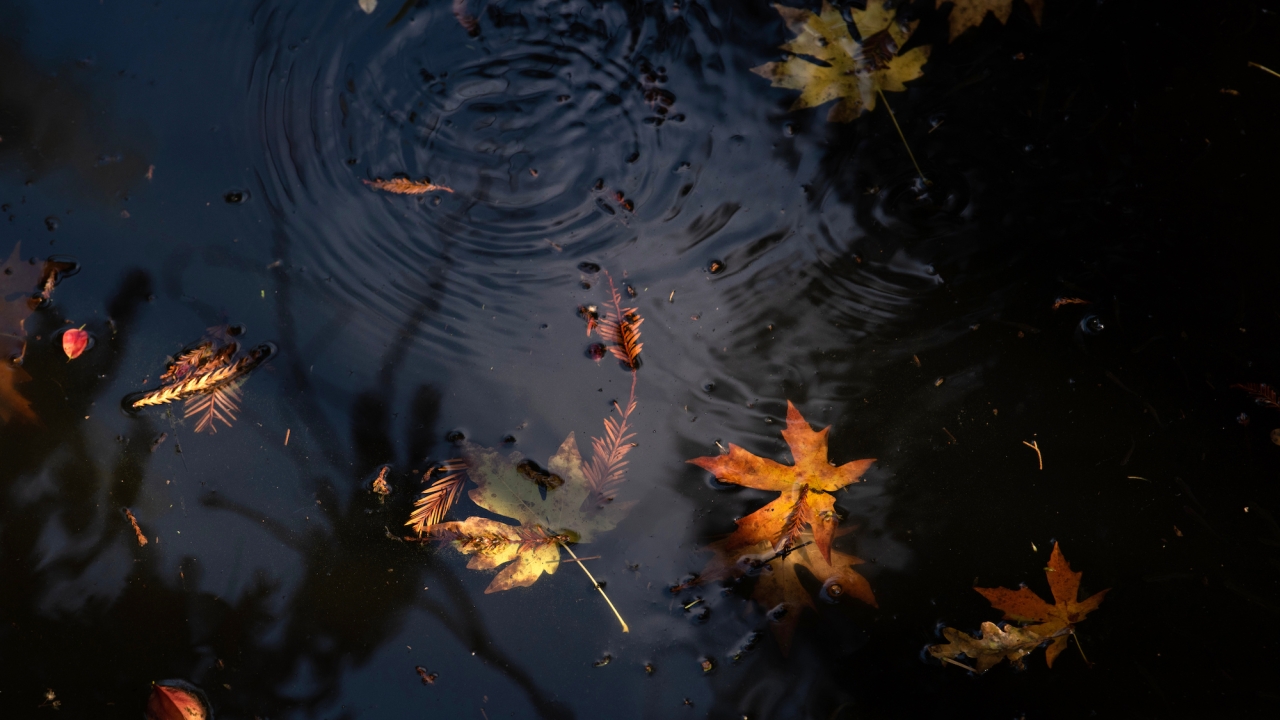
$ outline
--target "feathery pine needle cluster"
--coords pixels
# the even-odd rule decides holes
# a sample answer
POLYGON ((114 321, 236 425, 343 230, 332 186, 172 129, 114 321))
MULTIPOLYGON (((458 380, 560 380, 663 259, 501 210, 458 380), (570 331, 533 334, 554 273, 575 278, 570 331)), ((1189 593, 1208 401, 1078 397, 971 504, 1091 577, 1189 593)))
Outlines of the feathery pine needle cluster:
POLYGON ((162 385, 157 389, 129 396, 125 401, 126 407, 133 410, 185 400, 184 417, 196 419, 196 432, 217 433, 216 421, 229 427, 236 419, 242 394, 241 387, 249 374, 274 354, 276 348, 268 342, 242 353, 241 344, 233 338, 240 333, 227 325, 209 329, 206 338, 185 349, 169 363, 160 379, 162 385))

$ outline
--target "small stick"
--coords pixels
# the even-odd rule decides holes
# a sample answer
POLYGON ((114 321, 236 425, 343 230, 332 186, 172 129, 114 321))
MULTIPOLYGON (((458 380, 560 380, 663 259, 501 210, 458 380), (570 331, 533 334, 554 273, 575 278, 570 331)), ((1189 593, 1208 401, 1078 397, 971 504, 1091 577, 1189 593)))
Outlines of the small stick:
POLYGON ((954 444, 958 444, 958 440, 955 437, 947 428, 943 427, 942 429, 952 441, 954 444))
POLYGON ((1260 64, 1249 61, 1247 66, 1255 67, 1275 76, 1280 78, 1280 73, 1277 72, 1260 64))
POLYGON ((597 556, 584 557, 578 558, 574 558, 568 562, 577 562, 581 563, 581 562, 589 560, 599 559, 602 557, 597 555, 597 556))
POLYGON ((906 148, 907 152, 921 179, 927 185, 931 184, 923 174, 905 137, 898 123, 890 105, 880 89, 876 90, 889 113, 895 127, 906 148))
POLYGON ((1038 457, 1039 465, 1039 469, 1043 471, 1043 460, 1042 456, 1041 451, 1038 446, 1038 441, 1033 441, 1029 443, 1023 440, 1023 444, 1031 448, 1036 451, 1038 457))
POLYGON ((1073 632, 1071 634, 1079 651, 1087 666, 1092 667, 1092 663, 1088 660, 1084 653, 1077 634, 1073 632))
POLYGON ((946 663, 952 664, 962 668, 970 672, 977 672, 975 669, 967 665, 952 659, 944 657, 938 657, 938 659, 946 663))
POLYGON ((286 436, 284 441, 284 445, 287 446, 288 444, 291 432, 291 428, 287 428, 286 432, 286 436))
MULTIPOLYGON (((629 628, 617 609, 608 597, 600 583, 595 579, 583 563, 579 561, 577 564, 583 570, 614 613, 621 625, 624 633, 629 633, 629 628)), ((560 544, 570 555, 575 561, 579 560, 567 543, 561 542, 560 544)))

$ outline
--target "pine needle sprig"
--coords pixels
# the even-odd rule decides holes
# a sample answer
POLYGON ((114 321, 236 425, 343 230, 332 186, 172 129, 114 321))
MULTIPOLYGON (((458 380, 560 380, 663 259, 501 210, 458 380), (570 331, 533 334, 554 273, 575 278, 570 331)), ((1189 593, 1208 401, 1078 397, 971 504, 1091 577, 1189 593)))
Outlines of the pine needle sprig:
POLYGON ((232 364, 216 367, 209 371, 201 370, 176 383, 166 385, 146 393, 129 403, 129 407, 133 409, 166 404, 197 395, 209 393, 220 387, 242 379, 266 359, 272 353, 268 346, 260 346, 232 364))
POLYGON ((1280 400, 1274 388, 1265 383, 1245 383, 1243 384, 1234 384, 1229 387, 1243 390, 1254 398, 1256 403, 1265 407, 1280 409, 1280 400))
POLYGON ((799 538, 806 525, 810 523, 812 518, 807 498, 809 487, 807 484, 801 486, 794 504, 785 518, 779 538, 775 545, 775 552, 779 552, 794 545, 799 538))
POLYGON ((624 409, 616 401, 613 406, 620 413, 618 418, 609 417, 604 420, 605 433, 603 437, 592 438, 593 453, 590 462, 584 466, 584 473, 591 491, 584 502, 584 509, 601 506, 611 501, 619 488, 626 478, 625 474, 629 463, 625 456, 637 445, 630 441, 636 436, 628 421, 637 404, 635 397, 635 374, 633 370, 630 398, 624 409))
POLYGON ((184 418, 198 417, 195 429, 197 433, 207 431, 215 435, 217 431, 215 421, 220 421, 229 428, 235 420, 242 394, 240 387, 243 382, 243 378, 215 388, 206 394, 194 396, 187 399, 184 408, 184 418))
POLYGON ((161 384, 180 381, 198 369, 211 370, 226 364, 238 349, 238 344, 231 344, 226 347, 215 357, 213 342, 206 340, 180 353, 168 366, 160 378, 161 384))
POLYGON ((428 471, 423 478, 424 483, 434 474, 440 476, 425 489, 415 503, 415 507, 406 526, 410 526, 420 537, 434 526, 439 525, 450 508, 456 503, 466 478, 466 462, 461 458, 455 458, 446 461, 428 471))
POLYGON ((608 345, 609 351, 633 371, 639 368, 639 358, 643 345, 640 341, 640 326, 644 320, 639 314, 637 308, 624 308, 620 305, 622 301, 611 276, 606 271, 611 293, 612 310, 597 321, 596 331, 608 345))

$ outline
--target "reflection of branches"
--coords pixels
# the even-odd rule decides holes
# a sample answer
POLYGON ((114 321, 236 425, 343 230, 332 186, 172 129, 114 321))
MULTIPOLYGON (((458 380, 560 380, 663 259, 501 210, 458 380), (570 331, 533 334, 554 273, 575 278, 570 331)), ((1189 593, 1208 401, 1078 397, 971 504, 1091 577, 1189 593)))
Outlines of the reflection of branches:
MULTIPOLYGON (((481 657, 519 686, 542 718, 572 718, 568 709, 544 696, 529 676, 498 650, 461 582, 446 568, 433 565, 411 546, 386 540, 379 517, 365 512, 371 502, 357 483, 343 482, 340 486, 349 489, 349 497, 341 498, 329 479, 315 473, 314 450, 297 443, 281 448, 299 470, 299 476, 311 478, 325 525, 302 533, 254 508, 216 493, 203 497, 203 505, 244 517, 301 556, 302 576, 270 644, 255 639, 243 647, 229 647, 217 640, 211 640, 218 653, 232 654, 241 659, 240 707, 245 713, 274 714, 283 703, 317 710, 340 692, 342 674, 352 665, 365 663, 401 625, 404 612, 415 607, 434 615, 481 657), (424 572, 433 575, 432 585, 445 589, 449 604, 417 598, 424 572), (293 680, 306 671, 315 681, 300 699, 293 680), (394 566, 396 582, 388 582, 387 567, 394 566)), ((339 477, 358 476, 394 459, 395 446, 391 439, 391 406, 398 394, 395 380, 421 325, 439 308, 434 298, 443 295, 444 261, 430 271, 419 305, 410 314, 383 357, 375 387, 359 394, 351 406, 351 434, 355 457, 345 457, 339 434, 326 420, 306 365, 315 359, 300 352, 293 312, 295 288, 283 267, 289 267, 289 240, 278 230, 273 255, 283 261, 275 273, 282 394, 290 400, 286 407, 317 441, 324 460, 339 477)), ((438 409, 439 394, 422 387, 415 396, 409 446, 426 446, 419 438, 432 434, 438 409)))

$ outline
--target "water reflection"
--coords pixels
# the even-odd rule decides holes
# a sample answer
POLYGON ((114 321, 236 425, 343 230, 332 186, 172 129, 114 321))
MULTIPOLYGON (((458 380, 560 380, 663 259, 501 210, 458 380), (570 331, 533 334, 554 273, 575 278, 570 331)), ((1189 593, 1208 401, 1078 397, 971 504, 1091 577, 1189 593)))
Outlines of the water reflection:
MULTIPOLYGON (((125 242, 73 238, 99 258, 40 317, 37 335, 86 318, 102 343, 71 365, 48 343, 32 344, 29 391, 45 427, 4 426, 0 508, 6 644, 29 654, 5 676, 23 693, 55 686, 66 707, 134 718, 149 679, 182 675, 208 688, 218 711, 249 717, 374 717, 390 712, 531 717, 896 717, 972 711, 1003 717, 1222 707, 1198 692, 1209 657, 1222 687, 1257 705, 1268 661, 1194 628, 1211 618, 1275 612, 1273 531, 1267 410, 1223 390, 1233 383, 1275 381, 1262 340, 1275 332, 1266 292, 1243 290, 1271 255, 1242 270, 1204 247, 1204 237, 1264 236, 1251 187, 1222 186, 1204 211, 1178 188, 1191 171, 1159 162, 1216 162, 1138 103, 1163 102, 1165 84, 1117 81, 1115 48, 1157 39, 1082 10, 1043 32, 991 24, 969 43, 946 46, 928 13, 917 37, 937 45, 920 87, 892 100, 929 184, 920 184, 886 116, 837 127, 800 112, 746 71, 774 57, 786 32, 772 7, 729 3, 469 2, 465 8, 409 1, 366 15, 353 3, 234 2, 202 16, 199 34, 167 15, 142 22, 174 35, 146 58, 193 58, 137 111, 155 119, 172 151, 172 190, 149 205, 158 220, 125 242), (453 432, 486 446, 513 446, 542 464, 568 432, 593 436, 629 376, 590 348, 575 309, 603 299, 595 266, 627 283, 646 322, 632 469, 620 500, 639 502, 624 524, 591 546, 592 566, 634 631, 623 636, 589 584, 569 569, 521 591, 483 596, 487 580, 454 555, 397 542, 422 470, 450 454, 453 432), (745 584, 666 591, 708 560, 706 547, 770 497, 714 483, 684 462, 732 443, 789 463, 779 432, 788 399, 831 434, 832 459, 880 458, 867 480, 836 497, 851 532, 837 546, 860 557, 881 608, 825 601, 803 617, 791 654, 783 658, 745 584), (920 660, 938 622, 966 629, 994 616, 970 587, 1037 581, 1037 564, 1056 537, 1097 587, 1118 588, 1081 634, 1092 661, 973 680, 920 660), (210 440, 162 412, 128 419, 113 408, 186 339, 227 317, 280 344, 279 358, 254 376, 238 427, 210 440), (429 177, 457 192, 409 199, 370 191, 361 181, 397 173, 429 177), (199 98, 200 131, 165 120, 172 104, 199 98), (394 491, 384 503, 363 486, 386 463, 394 491), (153 543, 139 550, 121 508, 130 506, 153 543), (1166 177, 1175 204, 1136 188, 1166 177), (1090 306, 1051 307, 1064 295, 1087 297, 1090 306), (1044 449, 1044 470, 1023 441, 1044 449), (423 687, 415 666, 439 675, 423 687), (1191 237, 1195 253, 1168 252, 1191 237)), ((0 104, 21 109, 23 147, 0 145, 47 194, 59 167, 100 181, 97 194, 123 192, 144 173, 133 142, 95 140, 97 102, 8 45, 0 61, 18 85, 0 104), (24 149, 35 128, 53 132, 46 156, 24 149)), ((1256 157, 1266 157, 1262 116, 1240 109, 1256 157)), ((137 54, 118 33, 102 33, 103 48, 137 54)))

